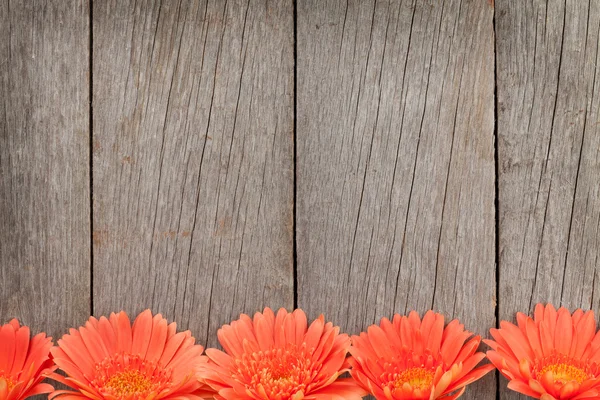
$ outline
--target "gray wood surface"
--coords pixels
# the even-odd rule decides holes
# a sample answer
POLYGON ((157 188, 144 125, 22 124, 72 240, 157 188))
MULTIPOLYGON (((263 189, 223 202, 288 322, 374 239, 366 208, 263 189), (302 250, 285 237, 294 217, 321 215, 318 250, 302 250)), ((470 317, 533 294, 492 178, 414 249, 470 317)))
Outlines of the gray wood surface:
POLYGON ((93 120, 94 314, 99 315, 123 308, 134 314, 148 307, 178 322, 180 327, 192 329, 199 342, 215 345, 217 328, 244 313, 252 313, 265 306, 293 308, 293 86, 294 80, 293 3, 289 1, 181 1, 152 2, 104 1, 93 3, 93 120))
MULTIPOLYGON (((497 54, 499 221, 500 288, 499 293, 499 315, 501 319, 513 320, 517 310, 531 312, 536 302, 598 310, 600 301, 597 288, 600 206, 598 179, 600 168, 598 150, 600 145, 599 86, 600 61, 598 52, 600 19, 600 2, 571 0, 563 1, 512 1, 498 0, 496 4, 497 54)), ((502 399, 526 398, 504 390, 500 393, 502 399)), ((501 388, 507 381, 501 379, 501 388)))
MULTIPOLYGON (((298 1, 297 101, 297 247, 299 304, 313 317, 322 312, 348 332, 357 333, 383 317, 416 309, 421 313, 430 308, 461 319, 469 330, 484 334, 495 322, 495 297, 494 52, 493 7, 486 1, 316 1, 298 1)), ((473 399, 494 398, 496 388, 493 374, 470 388, 464 398, 473 399)))
POLYGON ((0 325, 15 317, 31 327, 32 332, 45 331, 56 338, 65 333, 68 327, 83 322, 90 312, 90 254, 89 145, 89 15, 88 2, 55 0, 43 2, 20 0, 16 1, 0 1, 0 302, 0 325))
MULTIPOLYGON (((40 1, 0 1, 0 278, 0 323, 16 316, 35 330, 58 336, 88 317, 124 309, 133 315, 148 307, 191 329, 201 344, 215 345, 219 325, 267 306, 292 308, 295 300, 313 318, 323 313, 349 333, 357 333, 386 315, 431 309, 462 319, 468 329, 485 336, 498 319, 513 320, 517 311, 531 311, 536 302, 599 310, 600 234, 600 2, 572 0, 496 0, 496 4, 482 0, 296 0, 259 0, 93 1, 40 1), (296 240, 296 284, 294 277, 294 236, 296 240)), ((497 391, 492 374, 468 389, 465 399, 494 399, 497 391)), ((500 399, 524 398, 506 390, 506 379, 500 378, 500 399)))

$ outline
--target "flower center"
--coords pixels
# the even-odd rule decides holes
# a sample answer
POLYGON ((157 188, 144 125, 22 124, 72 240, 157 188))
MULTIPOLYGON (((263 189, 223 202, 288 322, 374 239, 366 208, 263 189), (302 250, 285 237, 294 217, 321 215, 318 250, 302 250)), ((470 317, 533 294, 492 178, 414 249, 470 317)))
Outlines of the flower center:
POLYGON ((241 383, 245 385, 247 389, 258 395, 264 393, 270 398, 288 398, 301 391, 305 394, 309 392, 313 378, 316 374, 316 370, 319 366, 313 360, 305 346, 299 347, 295 345, 290 345, 284 348, 275 348, 270 350, 244 354, 232 364, 232 376, 241 383))
POLYGON ((591 377, 590 375, 580 368, 568 364, 562 363, 557 364, 553 364, 547 365, 540 370, 539 374, 542 375, 549 371, 551 371, 555 380, 562 383, 566 383, 571 381, 575 381, 580 384, 584 381, 591 377))
POLYGON ((91 381, 92 386, 96 388, 100 394, 108 397, 120 399, 142 399, 158 396, 162 391, 171 387, 171 372, 165 370, 158 364, 144 360, 137 356, 119 353, 107 358, 95 366, 95 375, 91 381))
POLYGON ((132 394, 141 393, 146 393, 152 389, 152 384, 151 380, 137 370, 127 370, 115 374, 108 379, 104 386, 104 388, 110 391, 114 394, 120 397, 125 397, 132 394))
POLYGON ((402 388, 404 384, 408 383, 413 389, 425 390, 431 388, 433 381, 434 375, 432 370, 420 367, 413 367, 405 370, 397 374, 395 374, 393 382, 393 386, 398 389, 402 388))
POLYGON ((536 376, 540 377, 548 372, 552 372, 554 381, 560 384, 565 384, 569 382, 576 382, 580 384, 584 381, 595 377, 594 369, 589 365, 578 360, 572 359, 563 355, 554 355, 542 360, 538 364, 534 370, 536 376))
POLYGON ((2 381, 6 382, 7 388, 7 392, 10 393, 10 392, 14 387, 16 383, 13 380, 10 376, 6 375, 4 375, 0 370, 0 381, 2 381))

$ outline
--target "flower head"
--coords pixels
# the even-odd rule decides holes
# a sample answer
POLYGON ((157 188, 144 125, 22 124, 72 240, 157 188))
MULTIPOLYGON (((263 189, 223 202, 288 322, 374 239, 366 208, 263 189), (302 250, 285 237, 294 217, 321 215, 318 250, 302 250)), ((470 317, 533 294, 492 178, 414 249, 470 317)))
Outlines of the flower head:
POLYGON ((565 308, 561 308, 557 311, 551 304, 546 305, 536 304, 533 319, 521 313, 517 313, 517 325, 502 320, 499 329, 489 330, 495 340, 484 341, 493 349, 487 353, 488 358, 509 381, 508 388, 531 397, 544 400, 569 399, 579 400, 600 398, 600 332, 596 333, 596 322, 592 311, 584 312, 579 308, 572 314, 565 308))
POLYGON ((202 368, 199 374, 199 379, 204 380, 218 392, 216 399, 234 400, 241 399, 298 400, 302 399, 323 400, 360 400, 366 393, 350 379, 338 377, 347 371, 346 355, 351 342, 346 334, 339 334, 339 328, 324 322, 323 315, 308 326, 306 314, 301 310, 296 310, 290 313, 281 308, 276 315, 267 307, 263 313, 256 313, 253 319, 246 315, 241 315, 240 319, 222 327, 218 332, 218 339, 226 352, 208 348, 206 352, 211 361, 202 368))
POLYGON ((67 374, 67 379, 55 373, 52 378, 65 384, 77 391, 54 391, 50 397, 62 396, 98 399, 154 399, 184 397, 191 398, 212 398, 212 394, 195 377, 196 371, 200 365, 207 362, 207 358, 202 355, 203 347, 196 344, 189 331, 176 333, 176 323, 169 324, 160 314, 153 316, 147 309, 137 317, 132 327, 128 316, 123 312, 98 319, 91 317, 85 325, 77 330, 73 329, 59 341, 57 347, 52 348, 51 352, 57 365, 67 374))
POLYGON ((19 325, 18 320, 14 319, 0 327, 0 399, 20 400, 35 395, 48 393, 55 389, 51 385, 40 382, 55 369, 54 364, 50 358, 49 351, 52 346, 51 338, 46 337, 45 333, 40 333, 30 339, 30 331, 28 327, 19 325))
POLYGON ((444 316, 428 310, 422 320, 414 310, 408 317, 396 314, 391 323, 387 318, 382 319, 379 326, 375 325, 369 326, 368 331, 352 337, 351 357, 352 375, 356 381, 378 399, 408 399, 413 400, 442 398, 446 400, 455 399, 462 395, 467 385, 477 380, 494 368, 491 364, 475 368, 484 357, 484 353, 476 352, 481 340, 477 335, 465 343, 472 335, 455 319, 444 329, 444 316))

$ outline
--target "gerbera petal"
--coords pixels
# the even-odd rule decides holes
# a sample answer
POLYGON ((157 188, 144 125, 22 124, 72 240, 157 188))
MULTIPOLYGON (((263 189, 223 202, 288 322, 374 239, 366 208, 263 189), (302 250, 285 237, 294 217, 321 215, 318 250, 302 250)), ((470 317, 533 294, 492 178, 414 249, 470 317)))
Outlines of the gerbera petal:
POLYGON ((553 339, 555 335, 556 324, 558 316, 558 314, 556 310, 552 304, 548 304, 547 303, 546 308, 544 315, 544 320, 548 327, 550 335, 553 339))
POLYGON ((75 336, 75 334, 80 335, 76 330, 70 335, 65 335, 57 342, 59 346, 64 352, 83 373, 87 375, 92 375, 94 370, 94 364, 92 358, 87 349, 83 344, 79 336, 75 336))
MULTIPOLYGON (((52 378, 72 388, 73 391, 54 391, 48 399, 88 398, 96 400, 136 399, 189 398, 197 398, 197 393, 211 391, 203 382, 192 378, 199 365, 207 361, 206 357, 202 356, 203 346, 194 345, 195 340, 188 332, 174 333, 175 325, 168 325, 166 320, 159 314, 154 316, 147 309, 137 317, 132 328, 126 313, 112 314, 109 319, 102 317, 98 320, 91 317, 85 325, 78 330, 73 329, 58 342, 58 346, 51 350, 57 365, 67 374, 66 378, 53 373, 52 378)), ((46 386, 35 390, 46 390, 46 386)))
POLYGON ((219 341, 223 347, 228 353, 237 355, 242 354, 244 351, 242 342, 240 342, 234 329, 231 325, 225 325, 218 330, 217 335, 219 341))
POLYGON ((368 328, 368 332, 352 337, 351 355, 349 362, 352 367, 351 374, 358 384, 378 399, 401 400, 442 398, 445 400, 458 398, 464 391, 464 386, 480 378, 495 367, 490 364, 474 370, 476 366, 485 356, 481 353, 475 353, 481 339, 477 336, 464 343, 473 334, 464 330, 464 326, 457 320, 453 320, 444 328, 444 316, 427 311, 422 322, 416 312, 411 312, 408 317, 394 315, 393 322, 383 318, 379 326, 374 325, 368 328))
POLYGON ((15 330, 13 326, 9 324, 7 324, 0 327, 0 355, 2 355, 0 358, 0 371, 10 371, 14 362, 16 346, 15 330))
POLYGON ((86 327, 79 328, 81 339, 89 352, 91 356, 94 363, 101 362, 104 358, 108 356, 109 354, 103 341, 100 336, 92 325, 87 322, 86 327))
POLYGON ((320 316, 307 327, 308 321, 303 311, 297 310, 290 313, 283 309, 279 309, 276 316, 269 308, 262 313, 256 313, 252 320, 242 315, 238 321, 233 321, 230 326, 242 326, 255 336, 256 345, 252 340, 245 340, 240 348, 238 344, 240 337, 234 329, 228 329, 226 324, 219 331, 219 340, 225 351, 208 348, 206 352, 210 361, 198 369, 198 379, 205 382, 219 393, 214 398, 229 400, 245 398, 258 400, 283 399, 304 399, 308 400, 327 399, 360 399, 365 392, 352 380, 338 380, 346 367, 345 358, 350 346, 349 336, 339 334, 339 329, 330 323, 325 323, 324 317, 320 316))
POLYGON ((119 314, 111 314, 111 321, 114 321, 113 326, 116 331, 118 339, 118 347, 120 352, 128 353, 132 353, 132 330, 130 321, 127 315, 123 310, 119 314))
POLYGON ((532 390, 529 385, 524 383, 523 381, 513 380, 508 383, 508 388, 515 391, 520 393, 531 397, 535 397, 539 396, 539 394, 532 390))
POLYGON ((360 400, 369 393, 365 390, 357 385, 352 379, 338 379, 338 380, 329 385, 310 394, 311 397, 317 398, 328 399, 337 398, 345 400, 352 400, 350 399, 360 400), (330 397, 332 396, 339 396, 337 397, 330 397))
POLYGON ((435 314, 435 321, 434 321, 429 334, 426 347, 434 354, 438 353, 440 349, 442 336, 444 329, 444 316, 440 314, 435 314))
POLYGON ((572 354, 573 358, 581 358, 584 353, 587 346, 589 345, 593 338, 595 333, 596 323, 593 311, 587 311, 582 317, 578 323, 576 328, 577 344, 572 354))
POLYGON ((534 321, 529 317, 526 322, 526 335, 530 346, 536 358, 542 358, 544 355, 542 348, 539 329, 536 326, 534 321))
POLYGON ((309 349, 315 349, 322 335, 325 326, 323 314, 318 318, 311 323, 305 335, 304 342, 309 349))
POLYGON ((500 330, 491 330, 495 340, 488 342, 495 351, 488 352, 488 357, 510 381, 508 387, 513 390, 535 398, 550 399, 572 399, 594 398, 594 392, 600 385, 600 369, 594 357, 600 346, 600 336, 594 333, 596 324, 593 317, 593 313, 577 310, 572 314, 562 306, 558 311, 550 304, 545 306, 538 303, 535 308, 534 319, 518 314, 519 328, 508 322, 502 320, 500 330))
POLYGON ((149 341, 148 349, 145 357, 147 361, 154 362, 158 361, 162 354, 165 348, 167 340, 168 328, 166 319, 162 318, 160 315, 156 315, 153 319, 152 335, 149 341))
MULTIPOLYGON (((30 331, 28 327, 24 326, 19 328, 15 331, 15 354, 13 360, 13 364, 11 369, 10 374, 13 375, 17 374, 17 372, 22 370, 26 359, 29 347, 30 335, 30 331)), ((14 325, 10 324, 12 325, 14 329, 14 325)))
POLYGON ((115 334, 114 330, 110 322, 107 318, 103 316, 99 321, 96 328, 98 333, 101 337, 101 341, 106 349, 107 354, 113 354, 118 352, 118 345, 117 338, 115 334))
POLYGON ((565 355, 569 355, 573 334, 573 321, 571 315, 567 309, 561 308, 558 313, 557 328, 560 333, 555 336, 555 349, 560 353, 565 355))
POLYGON ((35 394, 43 393, 53 389, 50 385, 39 383, 55 368, 48 351, 52 347, 51 338, 46 337, 45 333, 40 333, 31 338, 29 336, 30 330, 26 327, 21 327, 17 320, 13 319, 7 324, 0 326, 0 399, 13 400, 24 399, 35 394))
POLYGON ((180 332, 170 337, 167 341, 164 350, 158 362, 162 365, 168 365, 171 361, 173 357, 182 344, 186 337, 186 333, 180 332))
POLYGON ((132 327, 132 354, 140 356, 141 358, 145 358, 149 344, 149 338, 151 338, 153 327, 151 310, 145 310, 136 318, 132 327))
POLYGON ((539 329, 540 341, 542 346, 542 350, 545 357, 551 356, 554 350, 554 344, 553 337, 547 324, 546 321, 542 321, 539 325, 539 329))
POLYGON ((254 321, 254 325, 258 342, 261 350, 266 351, 272 347, 274 343, 274 337, 272 329, 268 321, 261 315, 255 317, 254 321))
POLYGON ((294 319, 296 323, 295 330, 295 341, 296 345, 301 345, 304 335, 307 330, 307 318, 305 313, 300 310, 294 310, 293 313, 294 319))
POLYGON ((379 326, 373 325, 368 328, 368 334, 370 342, 373 347, 375 351, 375 355, 379 358, 383 358, 388 354, 390 354, 391 349, 387 340, 385 334, 379 326))
POLYGON ((530 359, 534 359, 534 354, 528 342, 520 329, 513 324, 509 323, 505 321, 501 321, 500 325, 503 338, 504 338, 517 358, 518 360, 525 358, 530 359))
POLYGON ((44 383, 41 383, 34 386, 29 390, 26 392, 25 396, 29 397, 32 396, 43 394, 51 393, 54 389, 52 385, 44 383))

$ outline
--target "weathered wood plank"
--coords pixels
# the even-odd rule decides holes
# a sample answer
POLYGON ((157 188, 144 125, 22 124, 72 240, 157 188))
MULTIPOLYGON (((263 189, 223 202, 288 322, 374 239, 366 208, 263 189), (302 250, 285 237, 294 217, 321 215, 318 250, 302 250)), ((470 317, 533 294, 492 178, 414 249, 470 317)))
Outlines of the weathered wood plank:
MULTIPOLYGON (((299 305, 314 316, 322 312, 353 334, 384 317, 414 309, 422 312, 431 308, 462 319, 467 328, 484 335, 495 322, 494 52, 493 9, 487 1, 315 1, 298 1, 297 128, 297 240, 299 305)), ((493 375, 469 390, 466 398, 493 398, 495 391, 493 375)))
MULTIPOLYGON (((517 311, 531 312, 537 302, 550 302, 572 308, 598 309, 600 301, 595 283, 598 272, 598 256, 600 208, 598 181, 600 163, 598 154, 600 118, 599 109, 600 62, 598 53, 600 18, 600 3, 574 0, 541 1, 497 0, 496 5, 497 14, 498 124, 500 285, 499 298, 499 315, 501 319, 513 320, 517 311)), ((524 398, 503 389, 503 399, 524 398)), ((502 389, 506 385, 504 378, 501 383, 502 389)))
POLYGON ((70 326, 81 323, 90 313, 90 214, 89 185, 89 51, 89 10, 87 1, 66 2, 57 0, 44 2, 24 1, 0 2, 0 271, 3 282, 0 286, 0 317, 3 323, 14 316, 31 327, 33 332, 46 331, 57 339, 70 326))
POLYGON ((122 308, 134 313, 148 307, 191 329, 200 341, 215 345, 217 328, 244 312, 252 313, 265 306, 293 307, 293 3, 289 1, 186 1, 144 2, 114 1, 94 2, 93 102, 94 106, 93 144, 94 250, 94 314, 103 314, 122 308))

